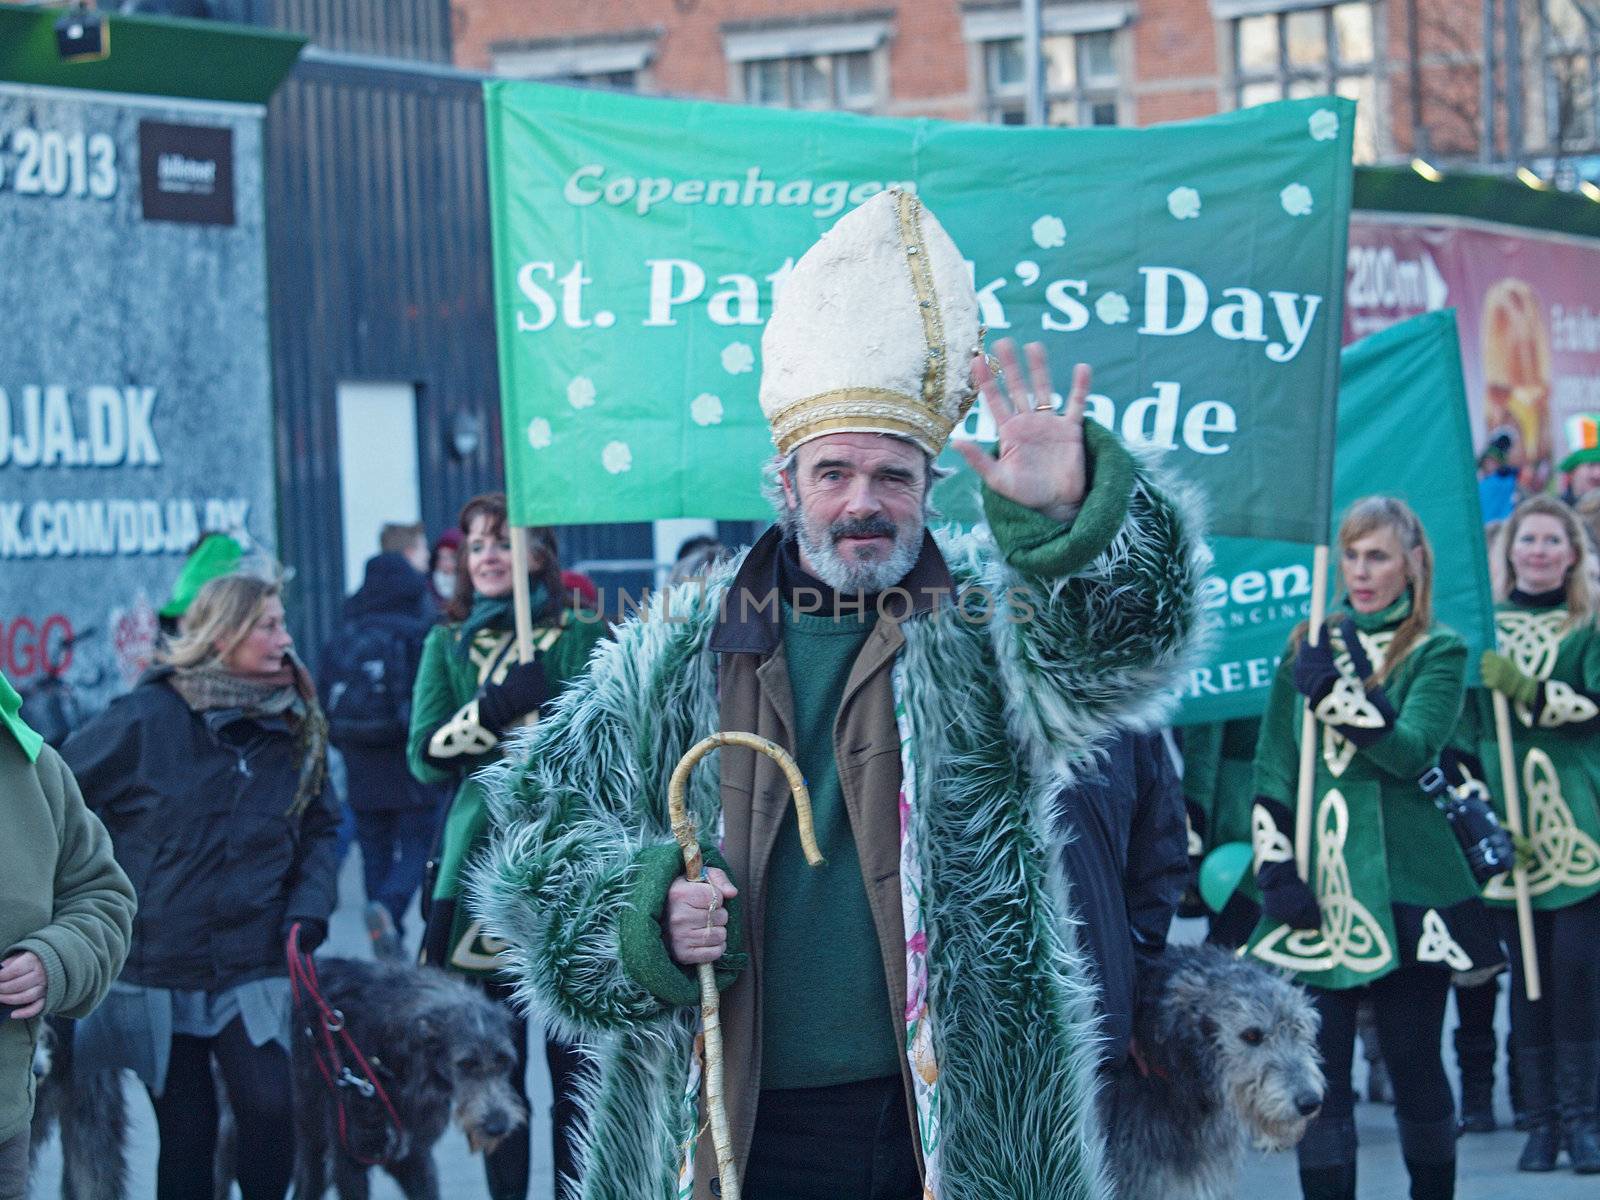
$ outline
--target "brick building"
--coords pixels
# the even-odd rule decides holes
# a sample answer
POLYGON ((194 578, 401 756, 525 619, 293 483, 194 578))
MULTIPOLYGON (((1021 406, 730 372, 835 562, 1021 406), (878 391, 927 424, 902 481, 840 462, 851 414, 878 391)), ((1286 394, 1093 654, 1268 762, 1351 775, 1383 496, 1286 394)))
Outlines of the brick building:
MULTIPOLYGON (((1530 165, 1543 173, 1595 175, 1600 0, 1042 0, 1049 120, 1064 124, 1145 124, 1189 118, 1270 99, 1332 90, 1363 101, 1356 151, 1361 162, 1404 161, 1417 152, 1443 164, 1530 165), (1494 28, 1494 131, 1486 149, 1482 116, 1485 5, 1494 28), (1507 58, 1506 44, 1521 44, 1522 54, 1507 58)), ((977 121, 1021 121, 1023 106, 1022 5, 991 0, 474 0, 453 0, 457 62, 492 73, 672 95, 977 121)))

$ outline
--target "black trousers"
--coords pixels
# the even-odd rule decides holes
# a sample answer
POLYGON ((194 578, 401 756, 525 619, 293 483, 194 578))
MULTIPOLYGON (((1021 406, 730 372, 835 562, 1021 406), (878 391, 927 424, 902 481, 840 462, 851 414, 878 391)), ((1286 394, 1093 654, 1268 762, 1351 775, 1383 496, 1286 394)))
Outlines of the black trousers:
POLYGON ((1495 1019, 1500 993, 1500 976, 1496 975, 1472 988, 1456 986, 1454 992, 1460 1030, 1464 1032, 1491 1038, 1495 1038, 1495 1019))
POLYGON ((173 1035, 165 1091, 152 1099, 160 1138, 156 1191, 161 1200, 211 1200, 214 1192, 213 1171, 219 1115, 210 1063, 215 1059, 234 1114, 237 1132, 237 1178, 244 1200, 283 1200, 290 1182, 294 1153, 290 1061, 287 1051, 274 1041, 259 1047, 252 1045, 240 1019, 233 1020, 214 1039, 173 1035))
POLYGON ((1392 972, 1367 987, 1342 990, 1307 989, 1322 1018, 1317 1044, 1323 1056, 1326 1089, 1323 1107, 1298 1149, 1303 1170, 1354 1162, 1354 1096, 1352 1073, 1358 1010, 1363 1000, 1371 1000, 1381 1052, 1392 1082, 1403 1150, 1409 1159, 1422 1162, 1446 1162, 1454 1160, 1455 1100, 1442 1061, 1441 1038, 1451 976, 1444 969, 1411 965, 1392 972))
POLYGON ((898 1076, 811 1089, 765 1089, 760 1094, 750 1156, 742 1184, 747 1200, 920 1200, 922 1187, 902 1079, 898 1076))
POLYGON ((1542 996, 1538 1002, 1528 1002, 1524 985, 1521 945, 1514 909, 1495 909, 1512 966, 1511 1010, 1513 1037, 1518 1046, 1536 1050, 1559 1043, 1582 1043, 1600 1040, 1600 893, 1579 903, 1562 909, 1533 912, 1533 926, 1542 996))
MULTIPOLYGON (((578 1127, 577 1078, 585 1060, 581 1052, 568 1044, 551 1039, 545 1039, 545 1055, 551 1079, 553 1100, 550 1121, 556 1200, 571 1200, 577 1193, 570 1183, 578 1171, 572 1143, 578 1127)), ((531 1132, 540 1117, 530 1109, 529 1122, 484 1157, 485 1176, 491 1200, 526 1200, 530 1181, 531 1132)), ((517 1057, 512 1080, 513 1087, 525 1106, 529 1106, 526 1081, 529 1058, 529 1025, 523 1018, 514 1015, 512 1035, 517 1057)), ((489 981, 482 986, 491 999, 510 1008, 511 988, 489 981)))

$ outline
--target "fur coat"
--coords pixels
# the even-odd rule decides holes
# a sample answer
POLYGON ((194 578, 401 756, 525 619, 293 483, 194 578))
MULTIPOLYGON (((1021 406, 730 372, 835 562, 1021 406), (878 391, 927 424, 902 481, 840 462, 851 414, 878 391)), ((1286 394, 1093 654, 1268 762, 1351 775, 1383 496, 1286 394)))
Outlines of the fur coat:
MULTIPOLYGON (((1027 554, 1002 555, 987 533, 939 537, 959 597, 983 587, 999 609, 989 621, 962 620, 950 609, 908 619, 895 672, 895 698, 910 740, 921 815, 910 840, 922 877, 933 1044, 939 1061, 940 1200, 1098 1200, 1109 1193, 1092 1099, 1097 1054, 1092 992, 1065 904, 1059 854, 1052 851, 1052 803, 1100 738, 1116 727, 1158 721, 1194 646, 1202 556, 1185 500, 1103 431, 1092 427, 1095 487, 1076 523, 1104 526, 1089 552, 1045 575, 1018 570, 1027 554)), ((666 810, 667 779, 683 752, 718 726, 717 661, 708 647, 736 562, 707 581, 669 593, 597 652, 590 669, 488 781, 494 829, 490 853, 471 873, 471 901, 492 934, 510 946, 504 956, 531 1016, 594 1048, 600 1069, 587 1085, 581 1195, 587 1200, 670 1200, 678 1195, 685 1148, 693 1145, 694 1108, 684 1102, 699 1013, 668 1007, 627 973, 619 955, 619 921, 629 906, 630 878, 641 852, 672 841, 666 810)), ((701 769, 690 782, 689 804, 700 831, 718 829, 719 793, 714 769, 701 769)), ((990 524, 1000 529, 1010 502, 987 495, 990 524)))

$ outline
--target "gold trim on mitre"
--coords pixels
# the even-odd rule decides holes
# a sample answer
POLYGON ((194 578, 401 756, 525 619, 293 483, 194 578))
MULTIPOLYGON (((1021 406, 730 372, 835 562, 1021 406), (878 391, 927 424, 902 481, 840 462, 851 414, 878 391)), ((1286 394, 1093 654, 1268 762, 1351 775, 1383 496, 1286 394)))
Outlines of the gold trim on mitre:
MULTIPOLYGON (((942 451, 956 425, 965 419, 977 398, 977 388, 970 387, 952 419, 943 410, 949 368, 944 323, 922 225, 924 207, 915 193, 892 187, 899 236, 924 334, 924 360, 920 397, 889 389, 870 387, 838 388, 786 404, 770 419, 773 441, 780 455, 786 455, 805 442, 823 434, 841 432, 881 433, 910 439, 935 458, 942 451)), ((984 335, 980 326, 979 347, 984 335)))
POLYGON ((921 203, 913 193, 896 190, 895 194, 898 223, 910 273, 910 280, 922 320, 925 338, 925 360, 923 374, 923 400, 935 409, 941 405, 945 386, 946 372, 943 325, 920 221, 921 203))
POLYGON ((894 390, 875 388, 844 388, 818 394, 787 406, 772 422, 772 436, 780 455, 785 455, 804 442, 827 433, 850 432, 884 433, 910 439, 933 456, 939 453, 955 425, 917 399, 894 390))

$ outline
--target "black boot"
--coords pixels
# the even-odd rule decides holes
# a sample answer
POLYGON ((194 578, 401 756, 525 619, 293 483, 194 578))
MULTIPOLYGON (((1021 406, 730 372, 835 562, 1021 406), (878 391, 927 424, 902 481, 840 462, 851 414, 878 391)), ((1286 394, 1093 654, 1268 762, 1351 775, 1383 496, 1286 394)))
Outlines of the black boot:
POLYGON ((1455 1200, 1456 1164, 1454 1160, 1444 1163, 1417 1163, 1408 1158, 1405 1163, 1410 1179, 1410 1200, 1455 1200))
POLYGON ((1516 1065, 1516 1050, 1513 1036, 1508 1033, 1506 1040, 1507 1072, 1509 1097, 1513 1113, 1513 1127, 1515 1131, 1525 1133, 1532 1129, 1521 1094, 1521 1078, 1516 1065))
POLYGON ((1300 1183, 1304 1200, 1355 1200, 1357 1143, 1355 1125, 1353 1118, 1335 1118, 1319 1117, 1311 1123, 1297 1148, 1300 1183))
POLYGON ((1303 1200, 1356 1200, 1355 1182, 1356 1178, 1355 1164, 1344 1164, 1336 1167, 1308 1169, 1302 1168, 1299 1173, 1303 1200))
POLYGON ((1574 1170, 1581 1174, 1600 1174, 1600 1115, 1596 1109, 1597 1089, 1600 1083, 1600 1042, 1558 1043, 1555 1082, 1556 1094, 1565 1144, 1574 1170))
POLYGON ((1497 1128, 1493 1103, 1494 1069, 1499 1045, 1492 1031, 1487 1033, 1459 1028, 1454 1033, 1455 1048, 1461 1079, 1460 1113, 1459 1128, 1462 1133, 1493 1133, 1497 1128))
POLYGON ((1410 1178, 1412 1200, 1453 1200, 1455 1190, 1457 1128, 1452 1117, 1433 1122, 1415 1122, 1397 1118, 1400 1147, 1410 1178))
POLYGON ((1555 1169, 1561 1146, 1561 1128, 1555 1100, 1556 1053, 1553 1046, 1533 1048, 1519 1046, 1517 1054, 1517 1068, 1525 1110, 1530 1123, 1529 1135, 1518 1162, 1518 1170, 1528 1172, 1549 1172, 1555 1169))

